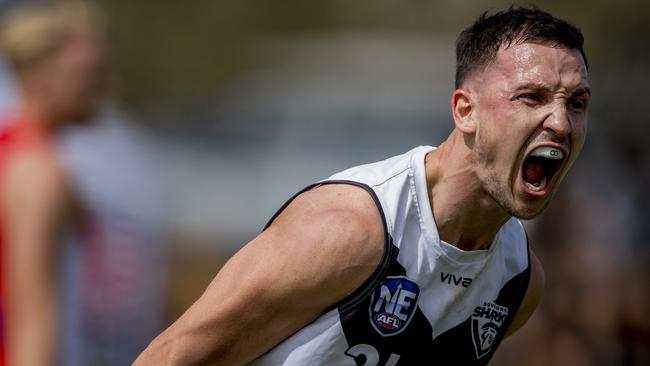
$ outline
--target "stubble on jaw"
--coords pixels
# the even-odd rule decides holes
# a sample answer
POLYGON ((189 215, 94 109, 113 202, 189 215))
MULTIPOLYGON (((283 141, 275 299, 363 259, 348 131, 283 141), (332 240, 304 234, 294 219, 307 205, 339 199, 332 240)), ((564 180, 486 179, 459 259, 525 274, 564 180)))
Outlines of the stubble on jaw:
POLYGON ((511 187, 515 180, 511 181, 510 177, 500 177, 494 168, 494 161, 485 150, 483 143, 476 143, 474 151, 472 155, 472 165, 476 168, 488 173, 486 174, 475 173, 477 179, 483 192, 488 196, 505 212, 509 215, 524 220, 529 220, 539 215, 548 205, 551 199, 546 199, 540 208, 531 212, 521 212, 515 207, 514 187, 511 187))
POLYGON ((482 144, 475 144, 475 150, 472 156, 472 162, 475 168, 488 173, 486 174, 480 174, 476 172, 476 177, 479 181, 481 189, 498 205, 511 216, 516 216, 514 210, 507 197, 507 193, 495 171, 493 161, 488 157, 488 153, 482 148, 482 144))

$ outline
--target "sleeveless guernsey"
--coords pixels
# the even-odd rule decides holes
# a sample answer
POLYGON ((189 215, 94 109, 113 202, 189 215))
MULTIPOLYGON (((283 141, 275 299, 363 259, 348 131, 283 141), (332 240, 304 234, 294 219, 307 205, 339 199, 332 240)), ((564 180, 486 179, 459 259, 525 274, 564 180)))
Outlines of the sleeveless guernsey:
MULTIPOLYGON (((509 220, 500 230, 488 250, 463 251, 440 240, 429 202, 424 163, 425 156, 434 147, 420 146, 402 155, 376 163, 351 168, 307 188, 296 195, 321 184, 350 184, 364 188, 372 196, 380 211, 385 231, 385 251, 380 264, 371 277, 356 291, 255 361, 251 365, 383 365, 411 365, 430 364, 485 365, 494 353, 512 321, 527 290, 530 274, 527 238, 521 223, 515 219, 509 220)), ((290 199, 271 220, 289 204, 290 199)))

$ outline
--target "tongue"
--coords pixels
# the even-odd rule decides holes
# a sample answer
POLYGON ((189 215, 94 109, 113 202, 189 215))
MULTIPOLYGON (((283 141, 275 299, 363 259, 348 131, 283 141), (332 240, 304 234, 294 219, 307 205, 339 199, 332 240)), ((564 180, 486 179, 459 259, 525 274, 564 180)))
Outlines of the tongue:
POLYGON ((524 180, 534 185, 538 185, 542 180, 545 174, 544 164, 538 159, 533 158, 529 158, 524 162, 523 169, 523 176, 524 180))

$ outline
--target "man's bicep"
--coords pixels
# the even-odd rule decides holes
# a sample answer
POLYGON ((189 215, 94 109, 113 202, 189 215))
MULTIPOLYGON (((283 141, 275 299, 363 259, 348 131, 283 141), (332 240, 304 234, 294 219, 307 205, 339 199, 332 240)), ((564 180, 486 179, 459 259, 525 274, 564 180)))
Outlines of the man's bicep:
POLYGON ((202 296, 179 321, 178 331, 184 332, 197 342, 204 342, 198 354, 204 354, 210 360, 246 362, 260 355, 319 316, 325 310, 357 289, 375 270, 383 253, 383 228, 377 209, 368 195, 371 206, 366 206, 364 192, 349 192, 350 188, 318 189, 297 198, 268 229, 248 244, 227 262, 202 296), (223 358, 213 352, 229 352, 223 358))

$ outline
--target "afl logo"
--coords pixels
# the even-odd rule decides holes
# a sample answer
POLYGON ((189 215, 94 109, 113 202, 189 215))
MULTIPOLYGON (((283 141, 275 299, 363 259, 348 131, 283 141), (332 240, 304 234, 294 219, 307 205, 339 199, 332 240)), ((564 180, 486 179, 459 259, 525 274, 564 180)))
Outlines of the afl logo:
POLYGON ((376 323, 380 326, 386 329, 395 329, 399 328, 401 322, 399 318, 396 316, 392 314, 388 313, 380 313, 375 319, 376 323))
POLYGON ((386 277, 381 284, 373 291, 369 312, 371 322, 376 331, 383 336, 390 336, 398 334, 407 327, 415 312, 420 290, 417 284, 403 276, 386 277))

